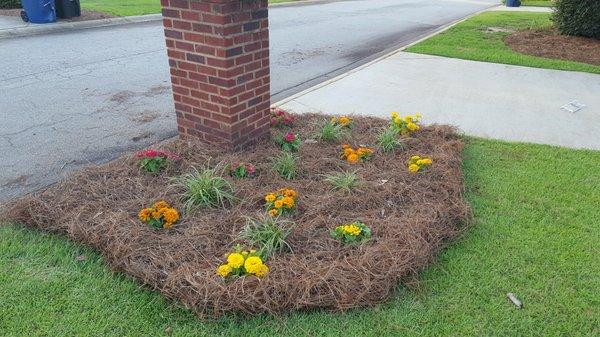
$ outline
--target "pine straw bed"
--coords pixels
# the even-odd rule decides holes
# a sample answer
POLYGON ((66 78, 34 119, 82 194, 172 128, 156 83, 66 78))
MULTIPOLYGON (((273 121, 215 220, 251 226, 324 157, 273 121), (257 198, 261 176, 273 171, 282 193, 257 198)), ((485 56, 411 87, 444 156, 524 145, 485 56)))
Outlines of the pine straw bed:
MULTIPOLYGON (((469 209, 463 198, 463 180, 461 170, 461 142, 453 128, 446 126, 430 126, 418 131, 407 141, 408 149, 392 154, 375 153, 370 162, 351 165, 339 158, 341 144, 303 143, 299 152, 301 177, 287 182, 270 170, 269 158, 277 154, 280 148, 271 141, 264 140, 252 148, 238 153, 226 153, 217 147, 177 140, 167 143, 164 148, 180 155, 183 159, 156 176, 141 172, 134 155, 126 155, 108 164, 86 169, 53 186, 5 205, 3 218, 66 236, 99 250, 111 268, 128 274, 168 297, 180 301, 202 315, 220 315, 226 313, 279 313, 284 311, 323 308, 336 311, 377 304, 391 297, 399 282, 431 263, 438 252, 461 231, 469 217, 469 209), (228 283, 215 274, 215 269, 236 243, 235 238, 246 221, 241 216, 262 213, 264 194, 287 186, 298 191, 298 212, 290 218, 296 225, 289 239, 293 252, 271 257, 267 262, 271 270, 266 278, 244 277, 228 283), (139 210, 162 198, 183 210, 179 188, 171 186, 170 178, 186 172, 191 168, 231 161, 251 162, 259 169, 259 176, 252 179, 231 179, 241 200, 229 209, 205 209, 193 214, 185 214, 172 230, 155 230, 136 219, 139 210), (328 234, 335 226, 360 219, 373 229, 373 238, 359 246, 343 246, 328 234), (344 170, 356 171, 362 181, 361 190, 350 194, 332 191, 320 175, 344 170), (414 154, 430 156, 435 161, 427 172, 413 175, 407 171, 406 162, 414 154)), ((355 125, 347 144, 375 146, 377 133, 389 122, 373 118, 355 118, 355 125)), ((316 128, 314 122, 326 119, 321 115, 299 117, 293 131, 308 139, 316 128)))

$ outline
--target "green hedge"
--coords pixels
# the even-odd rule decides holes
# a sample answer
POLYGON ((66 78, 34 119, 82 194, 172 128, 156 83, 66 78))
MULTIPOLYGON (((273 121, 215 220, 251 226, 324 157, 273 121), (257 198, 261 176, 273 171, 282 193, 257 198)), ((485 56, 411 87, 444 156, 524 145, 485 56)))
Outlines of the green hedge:
POLYGON ((555 4, 555 11, 553 19, 558 30, 564 34, 588 37, 600 39, 600 0, 557 0, 555 4))
POLYGON ((0 0, 0 8, 3 9, 21 8, 21 1, 19 0, 0 0))

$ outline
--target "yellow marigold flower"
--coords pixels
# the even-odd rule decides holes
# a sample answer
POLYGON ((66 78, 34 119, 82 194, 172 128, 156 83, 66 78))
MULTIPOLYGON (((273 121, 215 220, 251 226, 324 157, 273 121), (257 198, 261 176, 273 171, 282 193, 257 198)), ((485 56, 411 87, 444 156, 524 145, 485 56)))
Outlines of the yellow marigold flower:
POLYGON ((232 253, 227 257, 228 265, 232 268, 238 268, 244 265, 244 257, 242 254, 238 253, 232 253))
POLYGON ((403 124, 403 120, 399 117, 398 116, 394 118, 393 117, 393 121, 396 125, 401 126, 403 124))
POLYGON ((348 234, 356 236, 360 235, 361 231, 362 231, 361 228, 353 224, 349 224, 351 225, 344 225, 343 228, 344 232, 348 233, 348 234))
POLYGON ((341 116, 343 117, 340 117, 338 121, 339 121, 339 125, 340 124, 343 126, 349 125, 351 123, 351 119, 345 116, 341 116))
POLYGON ((410 172, 414 173, 418 172, 420 168, 419 165, 415 164, 410 164, 408 168, 410 172))
POLYGON ((431 165, 432 163, 432 159, 428 158, 423 159, 421 160, 423 165, 431 165))
POLYGON ((332 117, 330 121, 332 125, 333 124, 336 124, 338 121, 337 117, 332 117))
POLYGON ((151 210, 152 209, 146 208, 144 209, 143 209, 139 212, 138 216, 141 221, 146 222, 150 220, 151 210))
POLYGON ((344 150, 344 156, 347 157, 354 153, 355 151, 351 148, 347 148, 345 149, 344 150))
POLYGON ((405 116, 404 119, 407 123, 412 123, 413 121, 413 117, 411 116, 405 116))
POLYGON ((413 156, 409 159, 412 161, 417 161, 417 160, 421 159, 421 157, 416 155, 413 156))
POLYGON ((423 165, 424 164, 424 160, 422 159, 420 159, 416 161, 416 164, 419 165, 423 165))
POLYGON ((166 222, 174 223, 178 221, 180 216, 177 210, 173 208, 165 208, 167 209, 163 209, 163 217, 166 222))
POLYGON ((163 201, 157 201, 153 206, 153 208, 157 209, 170 208, 170 206, 167 202, 163 201))
POLYGON ((272 209, 268 211, 268 214, 273 217, 277 216, 279 214, 279 210, 277 209, 272 209))
POLYGON ((276 195, 272 193, 269 194, 265 196, 265 201, 268 202, 272 202, 276 200, 276 195))
POLYGON ((391 115, 392 119, 395 119, 399 117, 399 114, 396 112, 391 112, 391 115))
POLYGON ((282 200, 278 200, 274 202, 274 207, 278 209, 282 207, 283 207, 284 204, 282 200))
POLYGON ((263 264, 263 262, 261 258, 257 256, 252 256, 248 258, 245 260, 244 265, 245 271, 251 274, 255 274, 260 271, 261 267, 263 264))
POLYGON ((289 208, 293 208, 295 204, 295 202, 293 198, 289 197, 285 197, 281 200, 285 206, 289 208))
POLYGON ((347 161, 350 163, 355 163, 359 160, 359 156, 357 154, 353 153, 347 156, 347 161))
POLYGON ((409 122, 407 125, 407 129, 411 131, 414 131, 419 130, 419 126, 416 124, 412 122, 409 122))
POLYGON ((232 269, 229 265, 225 264, 220 266, 217 269, 217 274, 222 277, 226 277, 227 276, 231 273, 232 269))
POLYGON ((269 272, 269 267, 264 264, 263 263, 255 274, 258 277, 262 277, 266 276, 269 272))

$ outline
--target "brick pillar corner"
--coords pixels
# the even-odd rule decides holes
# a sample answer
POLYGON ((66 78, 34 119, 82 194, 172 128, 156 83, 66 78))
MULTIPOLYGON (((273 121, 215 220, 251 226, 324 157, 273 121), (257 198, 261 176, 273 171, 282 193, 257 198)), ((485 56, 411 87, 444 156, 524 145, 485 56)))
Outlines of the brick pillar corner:
POLYGON ((220 143, 231 149, 240 149, 256 139, 269 134, 270 85, 268 13, 268 0, 161 0, 164 30, 169 61, 178 126, 179 136, 197 138, 207 142, 220 143))

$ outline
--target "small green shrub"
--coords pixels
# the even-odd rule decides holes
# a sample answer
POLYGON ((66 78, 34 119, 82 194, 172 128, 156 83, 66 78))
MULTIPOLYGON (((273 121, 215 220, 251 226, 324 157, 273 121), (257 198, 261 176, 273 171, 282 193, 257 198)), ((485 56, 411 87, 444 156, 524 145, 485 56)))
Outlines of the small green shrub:
POLYGON ((287 180, 294 179, 298 174, 296 162, 298 157, 289 152, 286 151, 279 154, 278 156, 271 158, 272 169, 276 172, 283 178, 287 180))
POLYGON ((0 9, 8 9, 21 8, 21 1, 19 0, 0 0, 0 9))
POLYGON ((555 10, 552 18, 556 27, 562 34, 580 36, 600 39, 600 0, 557 0, 555 4, 555 10))
POLYGON ((279 217, 273 217, 268 215, 264 215, 257 218, 246 217, 246 223, 239 235, 238 239, 249 243, 252 247, 256 247, 260 256, 266 258, 277 252, 291 251, 291 247, 286 240, 290 233, 293 227, 293 222, 279 217))
POLYGON ((400 150, 405 148, 405 144, 403 142, 399 137, 398 133, 395 129, 391 128, 386 128, 379 134, 378 139, 378 144, 383 152, 390 152, 395 150, 400 149, 400 150))
POLYGON ((232 204, 236 199, 232 185, 220 175, 220 169, 218 167, 213 169, 206 168, 200 171, 194 168, 194 172, 188 173, 175 179, 176 185, 185 188, 183 198, 187 211, 190 212, 202 207, 225 207, 232 204))
POLYGON ((337 142, 341 140, 346 134, 347 128, 340 124, 335 124, 328 121, 325 121, 319 128, 314 137, 319 140, 329 142, 337 142))
POLYGON ((358 177, 355 172, 340 172, 336 173, 324 175, 324 180, 332 185, 332 190, 339 190, 347 192, 350 192, 358 187, 358 177))

